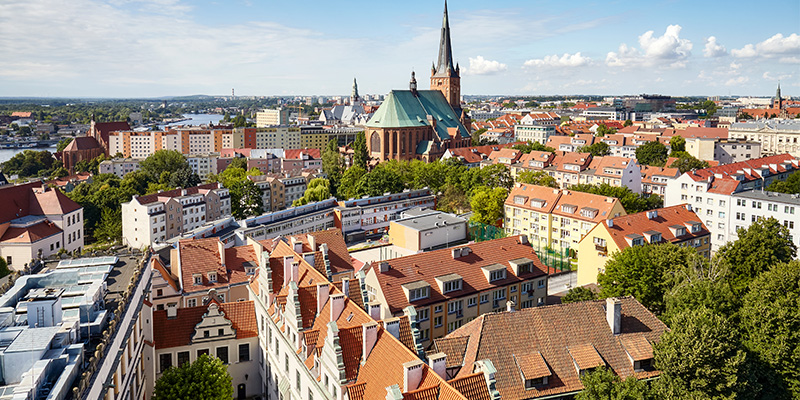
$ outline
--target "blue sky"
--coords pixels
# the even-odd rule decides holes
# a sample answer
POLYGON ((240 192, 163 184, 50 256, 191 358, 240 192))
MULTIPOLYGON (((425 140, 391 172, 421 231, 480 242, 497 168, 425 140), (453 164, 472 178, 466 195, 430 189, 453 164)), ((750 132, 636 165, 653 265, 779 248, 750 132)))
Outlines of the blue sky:
MULTIPOLYGON (((425 88, 431 62, 436 58, 443 5, 442 1, 300 1, 288 2, 249 0, 213 1, 151 0, 1 0, 0 9, 0 96, 146 97, 200 94, 229 94, 232 87, 240 95, 348 95, 353 76, 358 79, 361 93, 385 93, 394 88, 405 88, 413 68, 425 88)), ((800 1, 773 1, 763 6, 744 1, 501 1, 453 0, 449 1, 454 57, 462 66, 462 93, 525 95, 573 94, 772 95, 779 79, 785 95, 800 95, 800 1)))

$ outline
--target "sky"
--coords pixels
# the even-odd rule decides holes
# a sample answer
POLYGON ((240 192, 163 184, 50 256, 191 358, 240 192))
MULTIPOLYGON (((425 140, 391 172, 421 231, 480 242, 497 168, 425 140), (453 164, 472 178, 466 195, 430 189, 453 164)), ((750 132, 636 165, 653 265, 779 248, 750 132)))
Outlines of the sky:
MULTIPOLYGON (((391 1, 157 0, 0 0, 0 97, 99 97, 122 98, 196 95, 229 95, 234 88, 237 95, 349 95, 353 79, 357 77, 360 93, 384 94, 393 89, 407 89, 411 71, 415 69, 421 88, 427 88, 431 64, 437 57, 444 1, 418 0, 391 1)), ((779 81, 785 96, 800 96, 800 0, 777 0, 773 2, 652 0, 624 1, 450 0, 449 7, 454 58, 462 70, 462 94, 535 95, 607 94, 728 95, 773 96, 779 81)))

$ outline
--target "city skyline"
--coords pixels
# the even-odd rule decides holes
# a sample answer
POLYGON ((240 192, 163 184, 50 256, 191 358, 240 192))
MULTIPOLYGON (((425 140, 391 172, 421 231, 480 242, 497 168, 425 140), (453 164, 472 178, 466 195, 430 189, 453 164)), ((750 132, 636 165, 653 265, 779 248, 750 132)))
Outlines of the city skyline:
MULTIPOLYGON (((178 0, 79 0, 72 2, 41 0, 33 2, 11 1, 0 5, 0 50, 6 55, 0 62, 0 97, 152 97, 202 94, 227 95, 234 87, 237 95, 346 95, 355 76, 361 93, 384 94, 391 89, 405 89, 413 68, 425 89, 431 63, 436 58, 443 3, 415 1, 371 7, 364 1, 345 5, 321 2, 273 5, 241 0, 224 6, 215 2, 189 2, 178 0)), ((779 80, 786 95, 795 95, 800 85, 800 37, 797 32, 800 3, 780 1, 771 13, 744 12, 745 3, 729 2, 722 8, 711 4, 682 1, 597 3, 586 1, 572 2, 556 10, 553 5, 509 0, 489 10, 482 1, 449 1, 454 58, 462 68, 462 93, 468 95, 491 94, 521 95, 661 93, 671 95, 772 95, 779 80)))

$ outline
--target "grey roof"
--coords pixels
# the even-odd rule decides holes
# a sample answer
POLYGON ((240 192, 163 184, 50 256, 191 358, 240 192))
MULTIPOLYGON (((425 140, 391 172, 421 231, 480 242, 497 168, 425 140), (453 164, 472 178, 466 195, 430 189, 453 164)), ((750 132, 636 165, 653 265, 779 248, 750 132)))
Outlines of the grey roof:
POLYGON ((800 132, 800 121, 796 120, 785 120, 778 119, 774 120, 761 120, 735 123, 731 124, 729 131, 744 130, 760 130, 762 129, 780 131, 789 131, 800 132))
POLYGON ((396 223, 403 226, 417 230, 426 230, 435 228, 443 224, 449 225, 462 224, 466 222, 464 219, 445 213, 433 211, 432 212, 417 216, 413 216, 394 221, 396 223))
POLYGON ((800 195, 796 194, 789 194, 774 192, 755 190, 750 190, 734 193, 732 196, 766 201, 783 203, 795 205, 800 205, 800 195))
POLYGON ((25 352, 39 350, 45 350, 49 348, 52 340, 61 328, 60 326, 53 326, 55 327, 33 328, 23 329, 5 351, 6 353, 15 352, 25 352))

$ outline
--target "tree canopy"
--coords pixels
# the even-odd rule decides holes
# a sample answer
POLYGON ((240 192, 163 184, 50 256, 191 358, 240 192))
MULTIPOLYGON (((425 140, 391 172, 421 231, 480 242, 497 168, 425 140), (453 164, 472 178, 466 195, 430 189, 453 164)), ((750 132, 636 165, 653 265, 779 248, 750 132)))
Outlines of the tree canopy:
POLYGON ((563 304, 582 301, 588 301, 597 299, 597 294, 591 290, 584 287, 578 286, 570 289, 567 294, 562 297, 561 302, 563 304))
POLYGON ((678 158, 668 166, 672 168, 676 168, 682 173, 684 173, 696 169, 701 169, 708 168, 709 166, 708 162, 698 159, 684 151, 674 152, 670 156, 678 158))
POLYGON ((619 200, 626 212, 630 214, 649 210, 659 208, 663 206, 663 200, 657 196, 653 196, 645 197, 644 195, 635 193, 626 187, 617 187, 604 183, 599 185, 583 184, 574 185, 569 188, 572 190, 605 196, 614 197, 619 200))
POLYGON ((765 190, 776 192, 792 194, 796 194, 800 193, 800 171, 796 171, 790 174, 786 180, 776 180, 771 183, 765 190))
POLYGON ((657 166, 660 167, 665 165, 668 153, 666 146, 657 141, 652 141, 638 147, 635 151, 636 158, 639 163, 643 165, 657 166))
POLYGON ((606 156, 611 153, 609 145, 604 142, 600 141, 588 146, 582 146, 577 149, 576 148, 576 152, 589 153, 596 157, 606 156))
POLYGON ((523 171, 518 174, 516 180, 517 182, 536 185, 550 187, 554 188, 558 188, 559 186, 555 178, 552 177, 543 171, 523 171))
POLYGON ((231 211, 233 216, 238 219, 242 219, 261 214, 263 207, 262 191, 249 179, 236 180, 229 188, 231 198, 231 211))
POLYGON ((353 144, 353 165, 358 166, 366 170, 367 168, 367 163, 369 159, 368 151, 366 141, 366 137, 364 132, 359 132, 356 136, 355 140, 353 144))
POLYGON ((51 175, 54 170, 62 166, 60 161, 56 161, 52 154, 48 151, 42 151, 27 150, 16 154, 9 160, 1 164, 3 172, 9 175, 18 174, 21 178, 34 177, 47 177, 51 175))
POLYGON ((600 124, 596 130, 595 135, 595 136, 602 137, 606 135, 613 134, 617 132, 617 130, 613 128, 609 128, 608 126, 604 124, 600 124))
POLYGON ((528 154, 533 151, 542 151, 554 153, 555 149, 551 147, 546 146, 538 142, 529 141, 524 144, 517 144, 511 147, 514 149, 522 151, 524 154, 528 154))
POLYGON ((504 202, 508 195, 507 189, 500 187, 488 188, 490 187, 482 187, 472 197, 470 202, 473 213, 472 219, 477 222, 489 225, 497 225, 498 221, 503 219, 504 202))
POLYGON ((203 354, 192 363, 186 363, 178 367, 172 367, 166 370, 157 380, 155 384, 153 398, 155 400, 230 400, 233 396, 232 377, 228 374, 226 365, 221 360, 203 354))
POLYGON ((629 376, 623 381, 619 376, 609 369, 605 367, 600 367, 582 376, 581 381, 585 389, 575 396, 575 400, 640 400, 652 398, 646 382, 638 380, 633 375, 629 376))
POLYGON ((293 202, 292 206, 299 206, 320 201, 325 200, 331 197, 330 184, 328 179, 320 178, 314 178, 309 183, 303 196, 293 202))
POLYGON ((183 188, 196 186, 200 183, 200 179, 191 169, 184 155, 177 151, 173 150, 159 150, 149 156, 139 164, 140 170, 149 175, 151 180, 159 181, 158 183, 174 187, 181 187, 183 188))
POLYGON ((671 153, 681 152, 685 152, 686 139, 681 136, 677 135, 674 135, 670 140, 670 149, 671 153))

